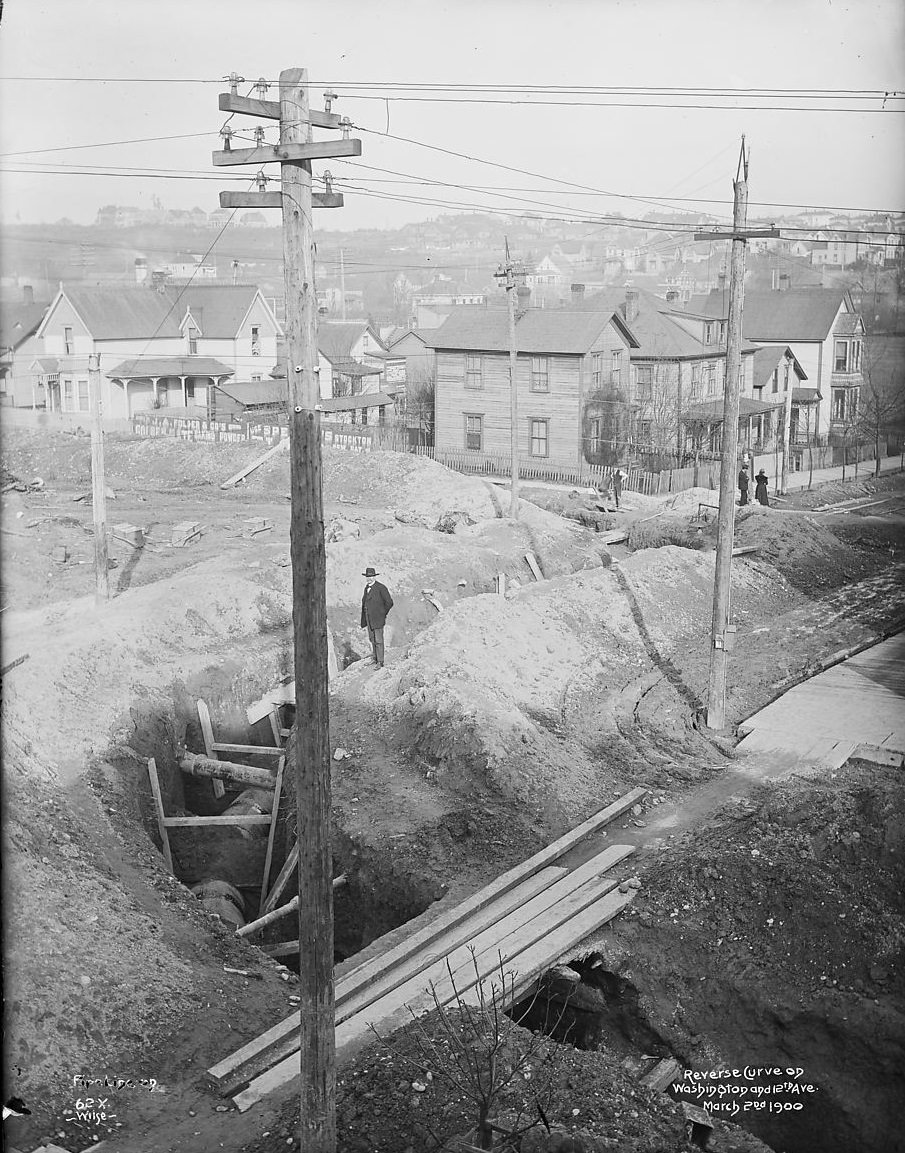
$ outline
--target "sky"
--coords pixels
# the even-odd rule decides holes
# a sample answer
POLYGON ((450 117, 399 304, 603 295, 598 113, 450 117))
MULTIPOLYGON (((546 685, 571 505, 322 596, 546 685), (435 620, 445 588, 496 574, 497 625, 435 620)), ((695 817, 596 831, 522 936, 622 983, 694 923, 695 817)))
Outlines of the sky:
MULTIPOLYGON (((849 209, 905 210, 905 98, 875 96, 876 91, 905 93, 905 5, 899 0, 637 0, 459 0, 454 4, 431 0, 261 0, 241 5, 234 0, 5 0, 0 38, 0 211, 4 222, 92 221, 105 204, 215 209, 220 189, 250 188, 255 168, 212 168, 211 151, 220 148, 217 95, 230 71, 247 78, 238 91, 245 96, 258 76, 275 81, 283 68, 307 68, 313 108, 321 108, 327 86, 339 94, 333 109, 350 118, 363 150, 358 160, 315 162, 315 178, 331 170, 347 199, 344 209, 317 214, 316 225, 333 229, 389 228, 447 213, 457 206, 586 220, 617 211, 631 218, 661 208, 707 211, 728 221, 741 135, 750 147, 749 216, 768 217, 782 204, 849 209), (733 91, 779 91, 771 100, 733 91), (679 98, 674 89, 711 89, 679 98), (833 94, 808 101, 801 90, 833 94)), ((276 142, 274 124, 234 117, 230 125, 248 136, 258 122, 276 142)), ((317 140, 340 135, 315 130, 317 140)))

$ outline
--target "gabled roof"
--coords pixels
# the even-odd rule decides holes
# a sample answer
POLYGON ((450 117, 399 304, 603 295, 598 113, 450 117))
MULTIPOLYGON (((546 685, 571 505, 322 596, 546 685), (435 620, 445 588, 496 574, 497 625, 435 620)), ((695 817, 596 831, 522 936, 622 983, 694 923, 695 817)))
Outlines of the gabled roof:
MULTIPOLYGON (((563 354, 583 355, 589 350, 605 326, 612 321, 631 348, 637 347, 637 340, 621 316, 612 312, 547 309, 530 309, 516 320, 516 343, 520 353, 540 355, 563 354)), ((508 312, 464 309, 453 313, 439 328, 424 334, 425 344, 433 349, 492 352, 509 351, 508 312)))
MULTIPOLYGON (((672 308, 666 301, 643 289, 636 289, 638 301, 638 312, 630 323, 631 330, 638 339, 638 351, 632 354, 633 361, 647 357, 667 359, 686 357, 719 356, 726 350, 705 345, 671 317, 672 308)), ((622 318, 626 315, 625 288, 605 290, 585 297, 585 306, 599 307, 605 312, 614 309, 622 318)))
POLYGON ((383 371, 382 367, 364 364, 349 357, 328 358, 332 366, 341 374, 354 377, 363 377, 375 375, 380 375, 383 371))
POLYGON ((380 348, 385 350, 383 343, 367 320, 357 320, 355 321, 320 321, 318 325, 318 348, 322 355, 332 362, 339 358, 351 358, 352 348, 365 332, 369 333, 378 344, 380 348))
POLYGON ((61 290, 91 334, 96 340, 168 338, 180 336, 182 323, 189 308, 204 338, 234 339, 258 293, 256 286, 224 284, 193 284, 182 288, 171 286, 160 292, 148 287, 123 287, 111 288, 67 286, 61 290))
POLYGON ((863 321, 860 315, 856 313, 844 313, 839 316, 833 328, 833 334, 839 336, 856 335, 863 331, 863 321))
POLYGON ((171 300, 163 294, 147 288, 135 287, 100 288, 94 287, 67 286, 62 291, 91 335, 97 340, 160 337, 179 337, 179 316, 175 316, 171 300))
POLYGON ((182 376, 191 377, 212 377, 234 375, 234 369, 212 357, 198 356, 165 356, 159 357, 147 356, 124 361, 104 374, 110 379, 140 379, 182 376))
MULTIPOLYGON (((842 290, 816 289, 786 290, 746 291, 744 300, 743 329, 746 338, 755 341, 802 341, 823 342, 831 332, 838 313, 846 300, 846 295, 842 290)), ((728 293, 713 289, 707 296, 692 297, 687 311, 696 315, 719 318, 726 318, 728 305, 728 293)))
POLYGON ((822 400, 822 395, 817 388, 805 387, 807 388, 793 388, 792 393, 792 397, 793 403, 806 404, 811 404, 816 403, 822 400))
POLYGON ((782 364, 787 355, 791 358, 793 368, 798 379, 802 380, 807 379, 807 375, 790 349, 781 345, 759 346, 754 354, 753 384, 755 388, 764 386, 769 380, 774 370, 782 364))
POLYGON ((37 331, 48 305, 33 303, 18 303, 16 304, 4 304, 0 310, 0 349, 15 349, 37 331))
POLYGON ((173 313, 181 323, 189 309, 201 332, 202 337, 208 339, 232 339, 237 336, 258 292, 257 286, 245 285, 194 283, 184 288, 168 288, 165 295, 174 306, 173 313))

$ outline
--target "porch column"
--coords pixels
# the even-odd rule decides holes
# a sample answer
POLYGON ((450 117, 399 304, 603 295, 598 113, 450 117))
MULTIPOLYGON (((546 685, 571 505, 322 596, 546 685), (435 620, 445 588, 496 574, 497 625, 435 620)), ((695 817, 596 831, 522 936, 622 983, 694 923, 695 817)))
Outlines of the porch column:
POLYGON ((160 377, 156 376, 151 377, 154 399, 154 407, 159 408, 159 383, 160 377))
POLYGON ((182 375, 180 377, 182 392, 183 403, 183 407, 186 408, 187 406, 187 397, 186 376, 182 375))
POLYGON ((124 398, 125 406, 125 415, 126 419, 131 419, 130 400, 128 391, 129 381, 128 379, 123 379, 124 398))

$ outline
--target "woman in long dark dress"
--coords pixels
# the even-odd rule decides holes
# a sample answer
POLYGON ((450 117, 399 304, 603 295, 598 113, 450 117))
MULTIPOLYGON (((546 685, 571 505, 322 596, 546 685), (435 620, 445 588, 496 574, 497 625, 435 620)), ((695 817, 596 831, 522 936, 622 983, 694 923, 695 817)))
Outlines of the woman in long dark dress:
POLYGON ((768 482, 767 475, 762 468, 755 477, 756 486, 755 487, 755 498, 762 506, 768 506, 767 486, 768 482))

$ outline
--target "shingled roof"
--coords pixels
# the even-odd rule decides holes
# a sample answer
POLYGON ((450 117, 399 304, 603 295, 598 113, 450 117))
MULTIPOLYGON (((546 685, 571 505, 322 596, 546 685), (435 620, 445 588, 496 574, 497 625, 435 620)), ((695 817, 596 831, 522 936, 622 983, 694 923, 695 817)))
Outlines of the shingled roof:
MULTIPOLYGON (((564 354, 584 355, 590 349, 604 327, 612 320, 632 348, 637 347, 638 341, 621 316, 612 312, 533 309, 524 313, 516 322, 516 341, 519 353, 539 355, 564 354)), ((490 311, 472 308, 455 312, 437 329, 423 335, 427 347, 440 350, 504 352, 509 350, 508 313, 501 311, 490 311)))
POLYGON ((791 355, 797 379, 803 380, 807 379, 807 375, 790 349, 781 345, 762 346, 758 348, 754 354, 753 384, 755 388, 764 386, 768 383, 775 369, 782 364, 787 353, 791 355))
MULTIPOLYGON (((746 291, 744 301, 743 328, 745 338, 755 341, 824 341, 830 334, 840 308, 847 299, 843 290, 821 289, 785 290, 746 291)), ((720 290, 712 290, 708 295, 693 297, 685 310, 692 315, 720 318, 727 317, 728 295, 720 290)))
POLYGON ((350 359, 355 344, 365 332, 370 332, 378 344, 378 350, 386 350, 367 320, 357 320, 355 321, 321 321, 318 326, 318 348, 322 355, 332 362, 343 358, 350 359))

